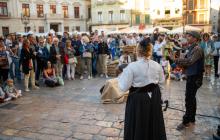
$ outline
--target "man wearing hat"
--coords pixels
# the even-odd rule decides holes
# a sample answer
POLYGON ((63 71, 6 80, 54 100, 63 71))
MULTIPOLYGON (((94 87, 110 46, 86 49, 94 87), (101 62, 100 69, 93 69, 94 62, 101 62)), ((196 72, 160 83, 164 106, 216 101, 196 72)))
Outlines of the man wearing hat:
POLYGON ((186 128, 195 123, 195 118, 197 105, 196 100, 196 94, 197 90, 201 87, 203 78, 204 66, 204 53, 201 47, 198 46, 199 41, 200 39, 200 35, 198 32, 192 31, 188 33, 187 34, 187 41, 189 45, 188 49, 188 53, 186 54, 185 58, 177 58, 175 59, 170 53, 170 59, 173 60, 175 64, 184 67, 186 71, 187 79, 186 83, 185 100, 185 105, 186 111, 184 117, 183 115, 183 120, 181 124, 177 126, 177 130, 182 130, 186 128))

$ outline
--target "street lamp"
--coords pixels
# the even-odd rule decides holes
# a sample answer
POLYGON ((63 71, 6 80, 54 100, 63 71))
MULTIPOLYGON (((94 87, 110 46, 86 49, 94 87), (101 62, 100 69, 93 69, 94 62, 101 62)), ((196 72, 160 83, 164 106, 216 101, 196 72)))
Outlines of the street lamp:
POLYGON ((27 26, 30 22, 30 18, 28 16, 21 14, 21 20, 23 25, 24 23, 25 28, 25 32, 27 32, 27 26))

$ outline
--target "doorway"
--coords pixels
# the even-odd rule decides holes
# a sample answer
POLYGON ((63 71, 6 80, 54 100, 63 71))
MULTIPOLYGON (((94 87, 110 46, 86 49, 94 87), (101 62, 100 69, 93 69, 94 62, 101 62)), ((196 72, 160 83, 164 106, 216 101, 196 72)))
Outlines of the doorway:
POLYGON ((50 24, 50 29, 52 29, 56 32, 58 32, 58 28, 59 30, 58 26, 59 28, 58 24, 50 24))

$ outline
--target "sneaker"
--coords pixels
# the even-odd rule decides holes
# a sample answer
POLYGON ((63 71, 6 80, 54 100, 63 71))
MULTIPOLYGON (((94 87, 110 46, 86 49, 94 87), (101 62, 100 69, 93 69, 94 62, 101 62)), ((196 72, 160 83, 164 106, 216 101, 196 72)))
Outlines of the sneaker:
POLYGON ((37 86, 33 86, 33 90, 34 89, 36 90, 40 88, 37 86))
POLYGON ((26 90, 25 88, 25 92, 30 92, 30 89, 28 87, 26 90))
POLYGON ((106 73, 105 76, 106 80, 108 77, 108 75, 106 73))
POLYGON ((181 131, 189 127, 190 125, 190 123, 184 124, 182 123, 178 125, 176 129, 176 130, 181 131))
POLYGON ((9 97, 5 99, 4 98, 4 102, 6 102, 12 100, 12 99, 13 98, 9 97))
POLYGON ((80 76, 80 80, 83 80, 83 76, 80 76))
POLYGON ((105 75, 101 74, 100 77, 103 77, 105 75))
POLYGON ((90 74, 88 77, 88 80, 92 79, 91 78, 90 74))

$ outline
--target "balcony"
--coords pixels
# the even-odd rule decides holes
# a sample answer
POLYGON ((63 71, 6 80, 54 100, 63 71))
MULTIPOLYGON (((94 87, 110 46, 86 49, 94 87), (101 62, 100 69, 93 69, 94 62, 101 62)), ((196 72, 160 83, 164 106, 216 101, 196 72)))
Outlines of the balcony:
POLYGON ((11 18, 11 13, 6 14, 8 15, 0 15, 0 19, 7 19, 11 18))
POLYGON ((100 1, 97 1, 96 5, 102 5, 107 4, 108 5, 121 4, 125 4, 126 2, 126 0, 104 0, 100 1))
POLYGON ((38 13, 37 16, 39 18, 44 18, 46 16, 42 13, 38 13))
POLYGON ((126 2, 126 0, 106 0, 106 4, 110 5, 119 4, 125 4, 126 2))
POLYGON ((122 25, 129 24, 129 21, 123 20, 119 20, 121 21, 99 21, 91 23, 93 25, 98 25, 96 26, 101 25, 122 25))
POLYGON ((63 19, 64 17, 64 15, 62 14, 45 14, 45 18, 48 19, 63 19))

